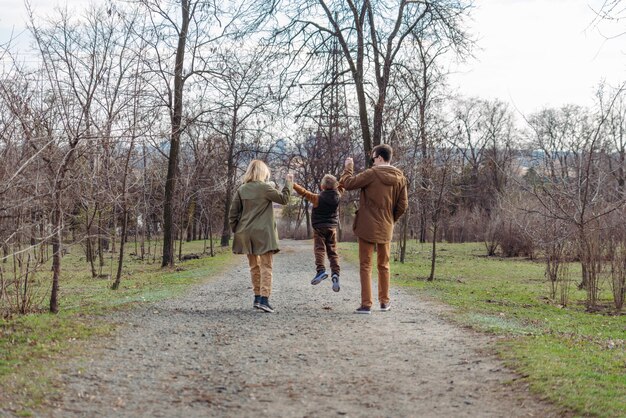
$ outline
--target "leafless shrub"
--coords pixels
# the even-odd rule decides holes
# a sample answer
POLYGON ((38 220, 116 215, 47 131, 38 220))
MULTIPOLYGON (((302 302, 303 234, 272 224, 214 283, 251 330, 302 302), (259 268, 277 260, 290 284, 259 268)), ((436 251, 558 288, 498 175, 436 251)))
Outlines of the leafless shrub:
POLYGON ((534 245, 531 237, 527 234, 517 225, 514 222, 510 221, 502 223, 502 225, 498 240, 498 244, 504 257, 519 257, 523 256, 533 258, 534 256, 534 245))
POLYGON ((568 261, 566 255, 567 242, 563 239, 555 238, 543 246, 543 250, 545 254, 546 266, 545 275, 548 280, 550 291, 550 300, 556 300, 557 294, 560 290, 560 304, 565 307, 568 303, 569 286, 568 275, 568 261))
POLYGON ((7 318, 17 314, 26 314, 34 311, 36 307, 41 306, 46 295, 42 295, 43 289, 37 274, 41 267, 40 258, 37 254, 36 247, 25 251, 17 251, 13 252, 10 263, 6 266, 0 265, 0 317, 7 318))
POLYGON ((582 281, 580 288, 586 289, 587 295, 587 306, 588 310, 595 310, 597 303, 600 290, 600 281, 603 271, 605 255, 605 246, 602 238, 596 230, 578 239, 579 255, 583 274, 582 281))
POLYGON ((503 222, 499 214, 497 214, 487 221, 484 231, 483 241, 485 245, 487 252, 487 256, 494 256, 499 246, 501 237, 501 231, 503 224, 503 222))
POLYGON ((442 230, 445 238, 447 242, 481 242, 484 238, 485 224, 489 221, 479 209, 473 210, 460 206, 456 210, 449 218, 445 219, 442 230))

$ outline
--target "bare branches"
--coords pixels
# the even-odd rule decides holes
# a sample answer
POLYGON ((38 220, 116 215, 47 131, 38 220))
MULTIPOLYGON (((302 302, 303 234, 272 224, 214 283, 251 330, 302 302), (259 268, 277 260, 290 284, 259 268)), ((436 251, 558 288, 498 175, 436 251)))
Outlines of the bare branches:
POLYGON ((626 19, 626 3, 621 0, 604 0, 599 8, 590 7, 595 14, 595 16, 590 25, 600 30, 603 24, 611 24, 617 29, 613 29, 613 33, 609 35, 603 35, 608 39, 616 39, 623 36, 626 32, 623 28, 623 20, 626 19))
MULTIPOLYGON (((427 1, 423 2, 403 1, 393 6, 381 1, 347 2, 343 4, 321 0, 317 1, 310 0, 303 2, 284 2, 287 6, 285 13, 292 23, 277 32, 276 37, 282 37, 284 43, 289 45, 299 42, 306 47, 303 52, 318 51, 329 35, 334 38, 339 46, 343 60, 349 69, 358 108, 356 112, 360 121, 360 126, 365 156, 369 155, 372 147, 382 141, 384 113, 393 73, 403 59, 411 59, 407 47, 413 37, 431 42, 458 45, 457 51, 465 51, 464 45, 470 44, 462 29, 462 17, 469 8, 462 2, 427 1)), ((328 51, 327 56, 333 55, 328 51)))

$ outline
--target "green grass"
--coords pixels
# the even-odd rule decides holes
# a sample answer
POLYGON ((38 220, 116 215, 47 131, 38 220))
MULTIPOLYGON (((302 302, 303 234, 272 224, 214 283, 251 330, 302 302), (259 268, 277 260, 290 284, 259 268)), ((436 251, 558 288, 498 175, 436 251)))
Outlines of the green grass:
MULTIPOLYGON (((191 285, 212 277, 235 260, 228 248, 219 248, 216 243, 216 257, 211 257, 207 255, 200 259, 178 263, 175 270, 161 269, 158 258, 156 263, 150 263, 127 256, 123 269, 123 274, 119 290, 111 290, 112 279, 95 279, 91 277, 90 270, 78 246, 73 248, 71 253, 63 258, 60 285, 59 314, 46 313, 51 275, 49 268, 43 268, 39 274, 41 287, 37 292, 42 295, 36 308, 37 313, 0 320, 0 404, 10 403, 16 414, 26 416, 44 400, 53 394, 54 365, 56 361, 80 354, 85 340, 110 334, 117 326, 106 321, 104 315, 112 310, 127 309, 138 303, 152 302, 172 297, 180 294, 191 285)), ((203 241, 183 244, 183 254, 203 252, 203 241)), ((118 264, 109 259, 105 267, 106 273, 115 272, 118 264)))
MULTIPOLYGON (((454 307, 451 317, 456 321, 483 331, 506 336, 497 348, 499 354, 510 365, 525 377, 533 390, 565 409, 581 415, 606 417, 626 417, 626 315, 612 315, 610 307, 611 300, 609 283, 601 283, 600 303, 607 308, 603 314, 586 312, 584 304, 586 294, 576 288, 580 275, 580 268, 573 263, 570 267, 571 282, 568 306, 562 307, 548 299, 549 292, 544 273, 544 263, 522 259, 487 258, 483 244, 444 244, 439 244, 435 278, 432 283, 425 280, 430 271, 430 245, 411 244, 405 263, 393 262, 391 269, 393 282, 397 285, 415 288, 421 294, 454 307)), ((341 243, 340 247, 345 258, 355 262, 358 258, 356 243, 341 243)))

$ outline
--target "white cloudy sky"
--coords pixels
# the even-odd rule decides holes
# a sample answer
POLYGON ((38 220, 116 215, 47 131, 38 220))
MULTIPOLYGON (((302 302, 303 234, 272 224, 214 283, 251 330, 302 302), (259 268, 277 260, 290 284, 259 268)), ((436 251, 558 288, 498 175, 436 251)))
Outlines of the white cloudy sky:
MULTIPOLYGON (((481 50, 476 51, 476 59, 463 66, 452 78, 452 82, 462 94, 473 95, 488 98, 497 98, 511 102, 523 113, 532 112, 544 106, 560 106, 567 103, 592 104, 594 88, 603 78, 614 85, 626 80, 626 36, 608 41, 592 23, 595 15, 590 7, 596 7, 603 1, 591 0, 476 0, 473 25, 481 50)), ((618 33, 616 28, 604 25, 601 29, 606 35, 618 33)), ((626 30, 626 23, 622 23, 622 31, 626 30)))
MULTIPOLYGON (((591 7, 596 7, 605 0, 476 0, 473 15, 472 32, 477 36, 480 49, 476 51, 476 59, 457 69, 450 82, 460 93, 492 99, 497 98, 510 102, 525 114, 545 106, 560 106, 567 103, 591 104, 595 87, 603 78, 614 85, 626 80, 626 36, 607 41, 591 23, 595 17, 591 7)), ((0 42, 6 40, 12 27, 18 32, 24 28, 24 5, 18 0, 0 0, 0 42)), ((30 0, 36 11, 44 12, 56 3, 67 4, 53 0, 30 0)), ((88 0, 68 0, 67 5, 86 4, 88 0)), ((617 33, 617 28, 603 27, 606 34, 617 33)), ((626 31, 626 23, 622 23, 622 31, 626 31)))

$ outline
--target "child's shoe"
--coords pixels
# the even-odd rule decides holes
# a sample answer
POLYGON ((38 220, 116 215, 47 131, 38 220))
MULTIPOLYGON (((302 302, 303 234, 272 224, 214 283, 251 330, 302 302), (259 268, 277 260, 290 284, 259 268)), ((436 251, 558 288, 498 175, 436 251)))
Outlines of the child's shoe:
POLYGON ((316 285, 328 277, 328 275, 324 270, 318 272, 311 282, 312 285, 316 285))
POLYGON ((260 307, 260 303, 261 297, 260 295, 255 295, 254 298, 253 306, 254 308, 258 308, 260 307))
POLYGON ((332 288, 334 292, 338 292, 340 291, 339 274, 337 273, 333 273, 332 276, 332 288))

